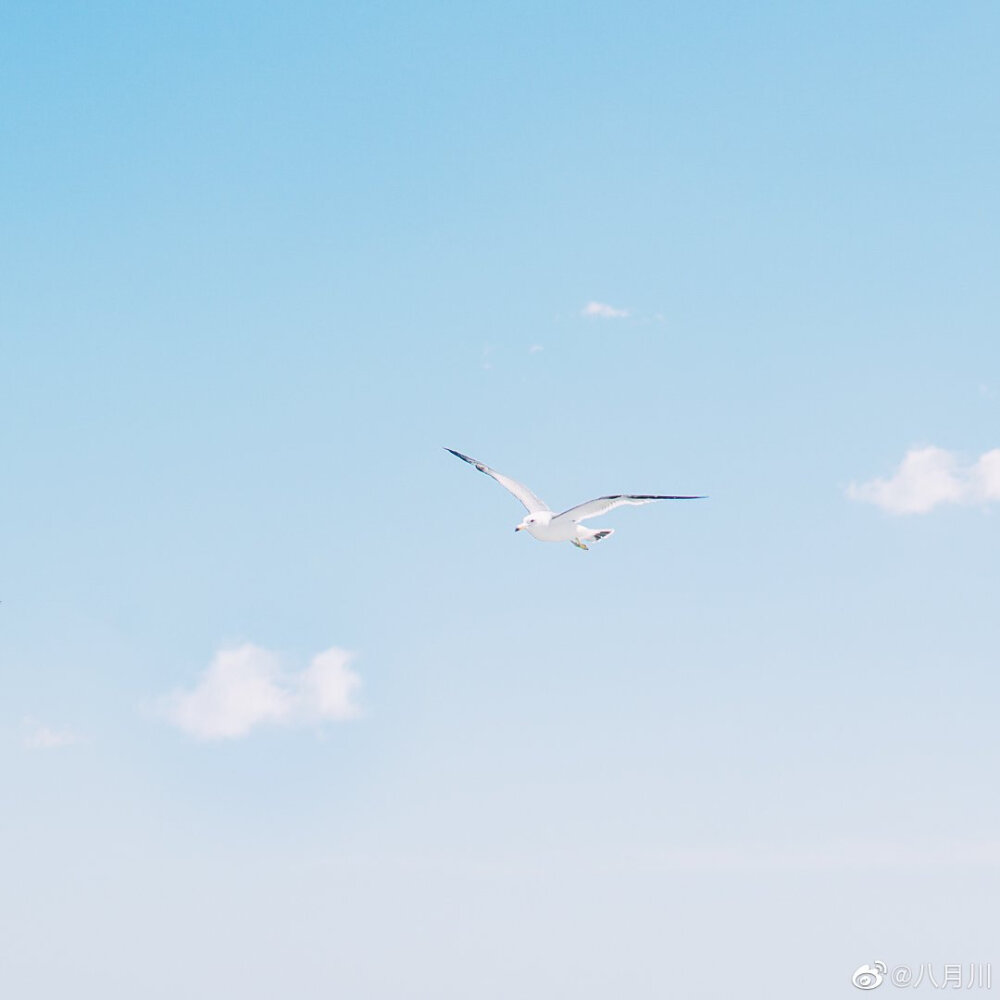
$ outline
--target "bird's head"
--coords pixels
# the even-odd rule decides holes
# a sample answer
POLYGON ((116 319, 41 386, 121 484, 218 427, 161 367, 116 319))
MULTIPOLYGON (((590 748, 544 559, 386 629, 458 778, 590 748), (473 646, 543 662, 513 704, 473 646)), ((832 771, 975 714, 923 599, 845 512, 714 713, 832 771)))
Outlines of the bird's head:
POLYGON ((547 525, 552 519, 552 511, 537 511, 532 513, 527 514, 515 528, 515 532, 528 529, 536 525, 547 525))

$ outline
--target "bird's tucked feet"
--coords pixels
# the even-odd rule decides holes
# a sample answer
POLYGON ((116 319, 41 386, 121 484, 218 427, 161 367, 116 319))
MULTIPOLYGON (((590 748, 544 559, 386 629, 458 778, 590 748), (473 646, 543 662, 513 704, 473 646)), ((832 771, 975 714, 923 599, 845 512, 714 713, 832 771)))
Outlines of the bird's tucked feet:
POLYGON ((588 546, 582 543, 576 539, 571 539, 572 543, 579 548, 583 550, 588 550, 588 546))

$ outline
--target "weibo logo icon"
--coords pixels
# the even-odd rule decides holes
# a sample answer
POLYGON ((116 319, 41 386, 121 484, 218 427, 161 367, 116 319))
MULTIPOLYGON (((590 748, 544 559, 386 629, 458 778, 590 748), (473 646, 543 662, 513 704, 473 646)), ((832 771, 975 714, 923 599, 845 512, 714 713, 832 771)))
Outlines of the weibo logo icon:
POLYGON ((885 962, 877 961, 870 965, 862 965, 852 974, 852 982, 855 987, 864 990, 874 989, 881 985, 888 970, 885 962))

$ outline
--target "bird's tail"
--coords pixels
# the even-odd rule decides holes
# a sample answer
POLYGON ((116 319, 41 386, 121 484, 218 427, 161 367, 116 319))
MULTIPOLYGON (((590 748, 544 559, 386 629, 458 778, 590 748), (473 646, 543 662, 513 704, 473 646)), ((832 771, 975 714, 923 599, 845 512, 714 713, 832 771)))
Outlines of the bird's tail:
POLYGON ((589 529, 585 537, 586 540, 590 542, 595 542, 600 541, 614 533, 614 529, 589 529))

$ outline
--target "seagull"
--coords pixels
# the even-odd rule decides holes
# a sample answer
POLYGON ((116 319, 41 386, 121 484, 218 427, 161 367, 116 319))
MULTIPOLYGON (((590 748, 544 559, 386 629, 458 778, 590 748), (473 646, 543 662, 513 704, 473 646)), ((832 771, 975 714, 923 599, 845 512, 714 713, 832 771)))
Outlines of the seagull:
POLYGON ((480 472, 491 477, 512 494, 527 509, 527 514, 515 528, 515 532, 525 530, 537 540, 551 542, 569 541, 578 548, 588 550, 587 542, 597 542, 613 534, 613 529, 592 529, 580 523, 623 505, 641 505, 660 500, 685 500, 707 498, 703 496, 653 495, 608 495, 581 504, 556 514, 527 487, 468 456, 449 448, 444 448, 452 455, 472 465, 480 472))

